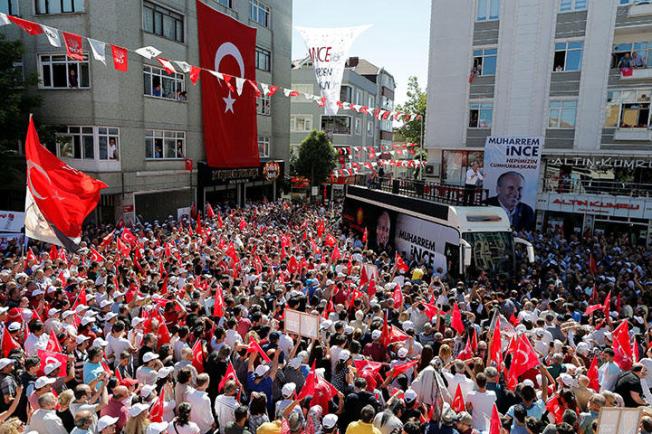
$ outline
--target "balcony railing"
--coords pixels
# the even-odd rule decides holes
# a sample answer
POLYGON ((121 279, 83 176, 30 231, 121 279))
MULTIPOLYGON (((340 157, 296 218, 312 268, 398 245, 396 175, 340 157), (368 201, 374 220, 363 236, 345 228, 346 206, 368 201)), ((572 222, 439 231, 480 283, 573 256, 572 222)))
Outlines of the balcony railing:
POLYGON ((652 197, 652 184, 644 183, 634 183, 595 179, 591 180, 574 180, 552 179, 545 179, 542 192, 550 192, 574 194, 597 194, 618 196, 641 197, 652 197))
POLYGON ((354 184, 356 185, 404 196, 445 204, 463 206, 486 206, 485 202, 488 197, 488 190, 479 188, 473 189, 467 189, 463 187, 443 184, 427 181, 386 177, 360 176, 356 176, 354 184))

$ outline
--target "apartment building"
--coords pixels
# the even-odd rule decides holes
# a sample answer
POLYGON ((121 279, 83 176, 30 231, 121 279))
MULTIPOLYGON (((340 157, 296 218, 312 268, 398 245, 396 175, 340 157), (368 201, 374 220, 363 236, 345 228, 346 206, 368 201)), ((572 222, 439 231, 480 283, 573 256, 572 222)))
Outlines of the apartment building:
POLYGON ((449 184, 462 185, 467 167, 474 161, 482 161, 485 139, 489 136, 540 136, 545 138, 537 207, 538 228, 561 227, 566 233, 605 232, 626 232, 637 242, 651 242, 652 202, 649 197, 652 190, 652 134, 649 97, 652 93, 652 5, 650 1, 622 0, 432 0, 428 91, 428 112, 425 137, 430 177, 449 184))
MULTIPOLYGON (((295 153, 301 142, 312 129, 324 130, 329 136, 333 144, 341 153, 340 163, 345 164, 354 162, 363 163, 370 160, 369 148, 373 148, 374 152, 380 152, 383 145, 390 149, 392 142, 392 128, 391 121, 381 121, 368 114, 358 113, 351 110, 340 110, 336 116, 325 116, 324 109, 301 96, 292 98, 290 122, 290 149, 295 153)), ((378 67, 363 58, 352 57, 347 60, 340 93, 340 101, 358 105, 388 109, 394 109, 394 94, 395 84, 393 76, 383 68, 378 67)), ((315 78, 313 66, 309 58, 294 61, 292 72, 292 89, 305 93, 319 95, 319 89, 315 78)))
MULTIPOLYGON (((88 43, 83 41, 90 59, 75 61, 65 56, 65 48, 52 47, 44 36, 31 37, 14 26, 4 26, 1 31, 10 39, 21 39, 25 47, 22 65, 25 74, 39 76, 35 90, 43 100, 42 106, 36 115, 40 122, 57 127, 58 141, 46 145, 72 166, 106 182, 110 187, 103 191, 100 205, 89 220, 100 222, 113 222, 121 218, 132 219, 137 215, 149 220, 173 215, 193 202, 204 201, 242 203, 247 199, 265 196, 271 198, 277 194, 276 179, 268 174, 281 172, 288 157, 290 104, 287 98, 259 98, 257 118, 261 167, 238 171, 217 171, 201 163, 205 158, 202 136, 201 85, 193 86, 187 75, 165 73, 157 62, 130 53, 128 73, 114 71, 108 56, 106 65, 92 59, 88 43), (186 170, 185 159, 193 160, 193 171, 186 170), (274 163, 271 171, 264 166, 269 162, 274 163)), ((0 0, 0 11, 60 29, 132 49, 151 45, 162 51, 165 57, 199 65, 196 4, 194 0, 131 0, 127 2, 78 0, 0 0)), ((206 4, 256 29, 256 80, 290 87, 292 0, 201 0, 206 4)))

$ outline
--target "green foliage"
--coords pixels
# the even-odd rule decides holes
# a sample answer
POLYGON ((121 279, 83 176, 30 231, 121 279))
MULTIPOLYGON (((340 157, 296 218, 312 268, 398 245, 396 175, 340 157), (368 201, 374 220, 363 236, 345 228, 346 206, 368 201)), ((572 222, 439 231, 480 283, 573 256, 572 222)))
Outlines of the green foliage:
POLYGON ((422 115, 422 120, 416 119, 412 121, 404 123, 402 127, 399 128, 397 132, 404 137, 407 142, 421 145, 421 137, 422 125, 425 121, 426 116, 427 96, 426 92, 420 88, 417 77, 411 76, 408 81, 407 101, 402 105, 397 106, 397 110, 404 113, 422 115))
POLYGON ((325 133, 322 131, 313 130, 303 141, 299 147, 298 156, 292 162, 293 169, 297 175, 306 177, 311 180, 311 185, 317 186, 326 181, 331 172, 336 166, 336 160, 337 156, 334 148, 325 133))
MULTIPOLYGON (((14 64, 22 61, 24 49, 21 41, 8 41, 4 35, 0 34, 0 95, 2 95, 2 104, 0 104, 0 150, 0 184, 4 185, 16 182, 24 177, 24 163, 18 155, 18 143, 23 141, 26 133, 29 115, 41 102, 40 97, 28 91, 28 87, 37 83, 37 77, 24 77, 22 68, 16 68, 14 64)), ((51 131, 42 130, 42 143, 52 138, 51 131)))

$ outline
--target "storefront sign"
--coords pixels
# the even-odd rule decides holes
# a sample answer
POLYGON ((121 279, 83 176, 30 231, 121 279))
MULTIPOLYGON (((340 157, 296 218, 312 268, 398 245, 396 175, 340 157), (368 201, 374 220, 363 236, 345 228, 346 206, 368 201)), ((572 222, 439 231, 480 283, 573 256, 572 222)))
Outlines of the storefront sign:
POLYGON ((246 183, 252 181, 272 181, 279 177, 283 172, 283 167, 284 163, 281 161, 271 161, 263 163, 257 167, 243 168, 209 168, 205 162, 201 161, 198 164, 198 174, 199 182, 205 186, 242 183, 246 183))
POLYGON ((0 231, 5 232, 21 232, 24 226, 25 214, 24 212, 8 211, 0 211, 0 231))
POLYGON ((620 197, 604 195, 584 195, 549 193, 539 193, 537 208, 544 210, 605 216, 609 216, 628 217, 646 219, 652 219, 652 199, 646 198, 640 198, 620 197))
POLYGON ((615 157, 570 157, 554 158, 548 157, 546 160, 548 165, 555 166, 561 166, 582 167, 592 169, 606 169, 617 168, 638 169, 636 168, 648 169, 652 169, 652 159, 631 159, 615 157))
POLYGON ((491 136, 486 139, 484 158, 484 179, 482 187, 489 190, 489 197, 487 203, 494 206, 500 206, 508 211, 511 225, 517 230, 526 229, 534 229, 535 223, 535 213, 541 156, 544 141, 542 137, 501 137, 491 136))
POLYGON ((277 162, 271 161, 270 162, 266 162, 263 167, 263 176, 264 176, 266 180, 271 181, 277 179, 280 174, 280 166, 277 162))

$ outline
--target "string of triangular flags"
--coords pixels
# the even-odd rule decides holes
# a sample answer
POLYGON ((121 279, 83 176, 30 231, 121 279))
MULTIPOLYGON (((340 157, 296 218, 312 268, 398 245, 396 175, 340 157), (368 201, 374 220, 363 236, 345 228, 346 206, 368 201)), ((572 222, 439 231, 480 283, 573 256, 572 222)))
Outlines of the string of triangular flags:
MULTIPOLYGON (((50 44, 60 49, 64 44, 68 58, 84 61, 83 38, 88 41, 94 60, 102 62, 106 67, 106 57, 107 45, 110 45, 110 54, 113 60, 114 69, 121 72, 127 72, 129 67, 128 57, 131 52, 149 60, 156 60, 167 74, 172 74, 181 72, 188 75, 192 84, 196 86, 202 70, 222 81, 231 89, 235 82, 235 89, 240 96, 245 85, 251 86, 254 90, 256 97, 263 95, 270 97, 278 93, 288 98, 301 96, 307 100, 316 103, 321 107, 325 106, 327 98, 248 79, 192 65, 185 61, 168 59, 160 56, 163 52, 152 46, 143 47, 133 50, 73 33, 61 31, 56 28, 14 16, 0 13, 0 26, 14 24, 30 35, 34 36, 45 34, 50 44)), ((338 107, 343 110, 348 110, 372 116, 378 120, 411 121, 422 118, 421 115, 404 113, 345 102, 337 101, 338 107)))
MULTIPOLYGON (((357 153, 367 152, 367 157, 371 160, 377 160, 376 150, 372 147, 356 146, 341 146, 335 145, 336 149, 340 156, 339 168, 332 171, 331 175, 335 178, 360 174, 361 169, 366 168, 375 173, 378 166, 389 167, 414 168, 425 165, 424 161, 417 159, 398 159, 378 158, 377 161, 355 162, 356 161, 348 162, 344 158, 352 158, 357 153)), ((398 156, 406 156, 415 155, 417 144, 411 143, 384 145, 385 153, 389 154, 392 158, 398 156)))

